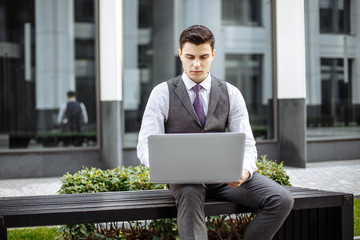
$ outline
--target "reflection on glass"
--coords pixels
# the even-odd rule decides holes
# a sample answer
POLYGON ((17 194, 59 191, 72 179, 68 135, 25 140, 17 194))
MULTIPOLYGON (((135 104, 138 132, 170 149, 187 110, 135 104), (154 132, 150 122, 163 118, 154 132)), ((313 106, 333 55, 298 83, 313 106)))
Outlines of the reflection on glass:
POLYGON ((44 0, 16 1, 6 0, 0 3, 0 101, 0 149, 26 148, 33 149, 46 147, 79 146, 95 146, 97 141, 96 126, 95 52, 95 37, 94 0, 80 0, 66 1, 44 0), (70 111, 73 111, 80 124, 77 128, 69 128, 70 111), (68 91, 74 91, 79 104, 75 101, 73 106, 66 103, 68 91), (63 110, 63 116, 58 120, 60 110, 64 103, 67 110, 63 110), (82 111, 78 115, 79 109, 86 108, 86 118, 82 111))
POLYGON ((222 0, 222 23, 225 25, 256 26, 261 26, 262 22, 261 13, 261 9, 262 9, 260 0, 222 0))
POLYGON ((320 22, 320 33, 350 33, 350 0, 319 0, 320 22))
POLYGON ((353 94, 358 95, 359 93, 353 91, 352 86, 354 86, 352 66, 353 66, 353 59, 348 59, 346 63, 342 58, 321 58, 321 80, 320 105, 308 104, 307 109, 308 118, 307 122, 308 128, 308 137, 349 137, 360 136, 360 123, 359 104, 355 104, 353 94))
POLYGON ((273 111, 272 96, 272 89, 266 89, 264 85, 263 62, 263 55, 259 54, 253 54, 249 55, 245 54, 230 54, 225 57, 226 80, 239 88, 246 102, 255 139, 266 139, 273 138, 273 134, 272 125, 273 125, 272 118, 273 111), (267 92, 267 94, 263 93, 267 92))
POLYGON ((154 86, 182 73, 181 63, 177 55, 179 33, 185 28, 194 24, 202 24, 207 26, 214 32, 216 40, 216 56, 212 66, 211 73, 215 76, 233 83, 241 90, 248 105, 252 126, 257 139, 270 139, 274 137, 273 130, 273 107, 271 47, 271 4, 265 1, 255 0, 246 0, 236 1, 226 0, 220 1, 216 4, 209 4, 206 9, 199 8, 201 0, 181 1, 168 0, 164 1, 150 0, 124 0, 124 99, 125 121, 125 147, 136 147, 138 133, 141 123, 142 115, 150 93, 154 86), (234 11, 241 8, 241 12, 234 11), (208 17, 209 13, 213 17, 208 17))

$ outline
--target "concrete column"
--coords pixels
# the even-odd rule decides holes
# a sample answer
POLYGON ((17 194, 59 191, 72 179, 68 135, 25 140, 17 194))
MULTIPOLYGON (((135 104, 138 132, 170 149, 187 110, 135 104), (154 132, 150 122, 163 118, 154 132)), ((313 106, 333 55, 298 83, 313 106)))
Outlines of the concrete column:
POLYGON ((124 47, 124 56, 126 56, 126 61, 124 61, 124 80, 123 86, 126 91, 124 91, 124 110, 138 110, 140 102, 140 95, 141 91, 140 80, 140 75, 138 67, 138 51, 139 43, 138 14, 138 0, 129 0, 124 3, 124 19, 126 19, 125 23, 124 32, 124 43, 126 43, 124 47))
POLYGON ((299 167, 305 167, 306 161, 306 143, 305 139, 306 123, 305 105, 306 91, 305 45, 304 14, 304 2, 301 0, 276 0, 276 31, 277 77, 277 87, 279 119, 279 160, 284 162, 287 165, 299 167))
POLYGON ((319 43, 320 39, 319 16, 319 0, 314 0, 312 1, 305 1, 305 12, 306 16, 305 20, 306 26, 306 64, 307 72, 306 76, 307 80, 307 98, 306 100, 307 104, 320 106, 321 102, 321 81, 320 58, 319 43))
POLYGON ((36 108, 39 110, 50 110, 59 108, 62 102, 66 100, 66 92, 70 90, 75 90, 74 51, 74 16, 73 1, 69 0, 35 0, 36 40, 36 108))
POLYGON ((263 77, 262 100, 262 104, 266 105, 270 104, 270 100, 272 103, 273 97, 273 87, 274 89, 272 78, 273 80, 273 66, 272 64, 273 58, 272 39, 272 27, 271 23, 273 18, 275 17, 271 15, 271 9, 272 5, 271 1, 263 0, 262 3, 263 8, 262 17, 262 22, 265 34, 263 38, 264 51, 263 70, 263 77))
POLYGON ((114 168, 122 165, 123 161, 122 148, 123 144, 122 139, 122 134, 123 130, 122 126, 122 83, 123 63, 122 59, 123 49, 123 40, 122 36, 123 26, 123 0, 107 0, 105 1, 99 1, 99 12, 100 58, 100 89, 101 111, 101 136, 102 134, 101 154, 102 160, 105 166, 109 168, 114 168))

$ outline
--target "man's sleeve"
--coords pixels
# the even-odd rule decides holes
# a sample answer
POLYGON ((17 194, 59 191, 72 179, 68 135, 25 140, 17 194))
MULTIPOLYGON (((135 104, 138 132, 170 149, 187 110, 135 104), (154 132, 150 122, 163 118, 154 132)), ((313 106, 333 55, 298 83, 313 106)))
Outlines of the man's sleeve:
POLYGON ((169 103, 169 96, 168 87, 166 81, 156 86, 152 91, 148 100, 147 106, 146 106, 143 117, 141 127, 138 138, 137 151, 137 155, 142 164, 149 167, 148 137, 149 136, 155 134, 165 134, 165 129, 164 124, 166 120, 168 115, 169 103))
POLYGON ((256 165, 257 155, 256 143, 253 135, 249 120, 249 117, 245 101, 242 95, 238 89, 231 84, 227 83, 229 97, 230 103, 230 108, 228 124, 228 130, 231 132, 241 132, 246 134, 244 159, 243 168, 247 169, 251 176, 257 169, 256 165))

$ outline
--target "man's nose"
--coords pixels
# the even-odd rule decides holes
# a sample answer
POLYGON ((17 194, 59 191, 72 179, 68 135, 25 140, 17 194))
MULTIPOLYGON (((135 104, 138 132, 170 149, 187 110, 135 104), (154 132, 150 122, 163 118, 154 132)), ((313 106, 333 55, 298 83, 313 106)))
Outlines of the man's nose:
POLYGON ((194 61, 194 65, 195 67, 199 67, 200 65, 200 60, 199 59, 195 59, 194 61))

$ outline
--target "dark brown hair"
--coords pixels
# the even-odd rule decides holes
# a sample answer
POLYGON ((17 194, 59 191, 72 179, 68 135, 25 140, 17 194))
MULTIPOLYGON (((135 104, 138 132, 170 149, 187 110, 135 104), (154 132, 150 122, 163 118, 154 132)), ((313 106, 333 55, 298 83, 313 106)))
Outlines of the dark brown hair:
POLYGON ((76 95, 77 94, 73 91, 68 91, 67 94, 68 97, 75 97, 76 95))
POLYGON ((215 38, 211 30, 206 27, 202 25, 192 25, 184 30, 180 36, 180 41, 179 39, 180 46, 180 50, 182 50, 184 44, 187 42, 194 43, 192 44, 199 45, 205 43, 209 43, 212 49, 213 50, 214 50, 215 42, 215 38))

